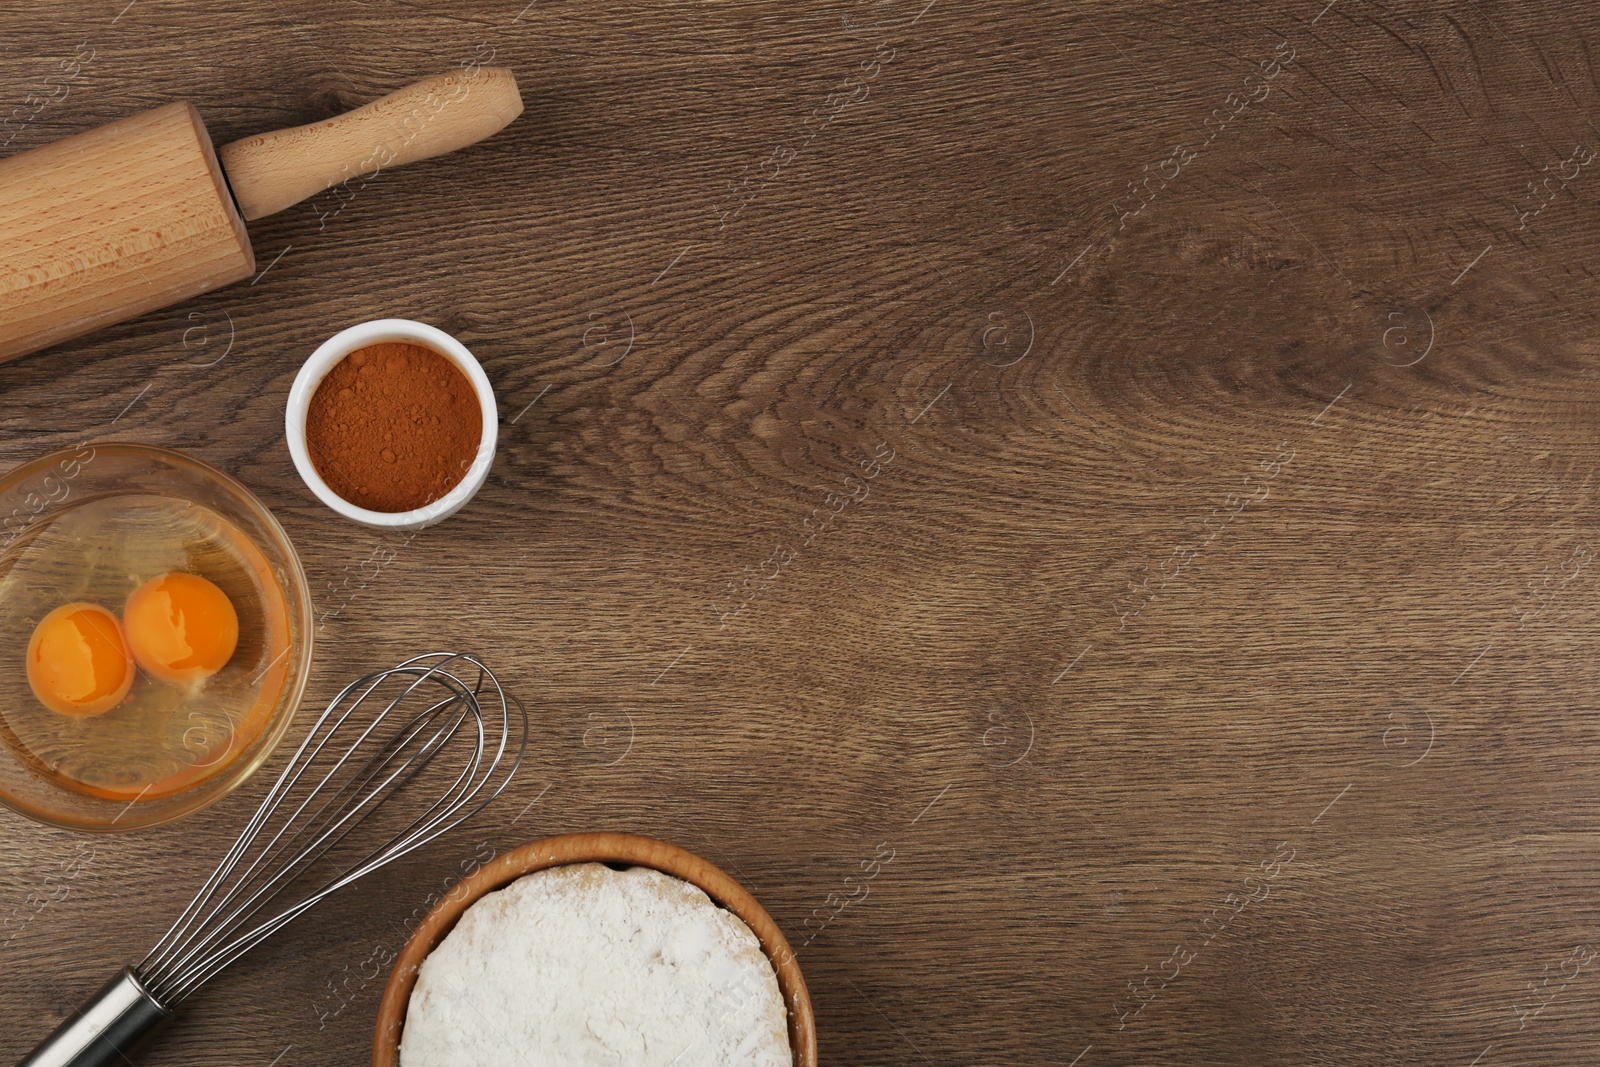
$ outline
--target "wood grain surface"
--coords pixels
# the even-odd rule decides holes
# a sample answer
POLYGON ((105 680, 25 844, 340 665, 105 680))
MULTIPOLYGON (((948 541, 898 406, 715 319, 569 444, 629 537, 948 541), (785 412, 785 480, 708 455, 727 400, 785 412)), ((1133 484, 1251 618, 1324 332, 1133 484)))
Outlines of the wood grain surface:
MULTIPOLYGON (((1591 1061, 1600 1031, 1596 454, 1600 436, 1596 11, 1556 0, 1289 4, 857 2, 664 4, 60 1, 12 6, 0 17, 2 140, 13 153, 176 98, 194 100, 217 142, 332 116, 426 75, 476 60, 515 70, 527 112, 487 143, 326 193, 253 226, 255 280, 0 368, 0 461, 18 461, 86 439, 136 439, 182 448, 239 476, 279 515, 304 557, 322 622, 310 692, 322 700, 354 674, 443 646, 481 652, 533 709, 534 747, 507 796, 459 832, 328 903, 204 990, 148 1054, 150 1064, 362 1064, 388 964, 443 887, 489 857, 550 833, 619 829, 698 851, 745 882, 794 943, 814 1000, 824 1064, 1572 1064, 1591 1061), (337 329, 393 314, 452 331, 484 361, 505 415, 491 481, 463 513, 411 538, 339 522, 295 479, 280 427, 297 365, 337 329)), ((0 812, 0 1061, 18 1056, 120 965, 138 960, 189 898, 259 798, 261 783, 167 830, 86 839, 0 812)))

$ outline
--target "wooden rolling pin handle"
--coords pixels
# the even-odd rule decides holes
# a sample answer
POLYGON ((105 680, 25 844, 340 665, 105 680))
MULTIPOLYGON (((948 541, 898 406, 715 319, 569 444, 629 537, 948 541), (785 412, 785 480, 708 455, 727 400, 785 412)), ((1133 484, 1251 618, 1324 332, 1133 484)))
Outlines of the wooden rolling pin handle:
POLYGON ((411 162, 427 159, 476 143, 503 128, 522 112, 523 106, 512 72, 503 68, 473 67, 430 77, 348 113, 308 125, 248 137, 220 148, 219 156, 243 218, 250 221, 275 213, 337 184, 411 162))

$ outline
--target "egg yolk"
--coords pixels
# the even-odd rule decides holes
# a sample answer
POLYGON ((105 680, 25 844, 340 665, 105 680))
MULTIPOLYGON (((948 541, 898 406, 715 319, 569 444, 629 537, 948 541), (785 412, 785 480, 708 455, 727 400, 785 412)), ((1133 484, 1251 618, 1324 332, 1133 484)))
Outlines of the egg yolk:
POLYGON ((161 681, 190 685, 213 675, 228 663, 236 648, 238 636, 237 612, 228 597, 213 583, 196 575, 173 571, 143 583, 129 598, 122 614, 128 643, 139 666, 161 681))
POLYGON ((70 603, 50 611, 35 628, 26 653, 26 673, 33 693, 45 707, 64 716, 85 717, 100 715, 117 705, 129 691, 136 674, 121 624, 108 610, 90 603, 70 603))

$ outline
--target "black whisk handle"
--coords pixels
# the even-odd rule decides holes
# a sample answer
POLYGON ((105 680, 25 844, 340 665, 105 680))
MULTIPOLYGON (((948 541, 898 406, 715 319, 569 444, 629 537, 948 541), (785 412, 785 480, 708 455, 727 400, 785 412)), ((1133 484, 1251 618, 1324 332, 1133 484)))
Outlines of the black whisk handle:
POLYGON ((132 1061, 131 1055, 171 1014, 144 987, 131 967, 126 967, 20 1063, 17 1067, 123 1067, 132 1061))

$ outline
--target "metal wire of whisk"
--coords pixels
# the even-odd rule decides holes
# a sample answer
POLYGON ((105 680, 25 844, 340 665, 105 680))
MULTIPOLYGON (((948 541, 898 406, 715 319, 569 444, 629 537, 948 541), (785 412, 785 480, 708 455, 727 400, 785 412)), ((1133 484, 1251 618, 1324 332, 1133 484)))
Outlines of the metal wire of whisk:
POLYGON ((183 913, 139 966, 125 969, 18 1067, 97 1067, 125 1062, 127 1054, 191 994, 247 952, 331 894, 446 833, 484 807, 504 789, 519 766, 526 747, 527 713, 476 655, 428 653, 352 681, 328 704, 241 834, 183 913), (375 846, 345 844, 351 833, 424 772, 431 792, 412 790, 423 798, 408 823, 375 846), (306 882, 316 887, 285 904, 289 888, 306 882))

